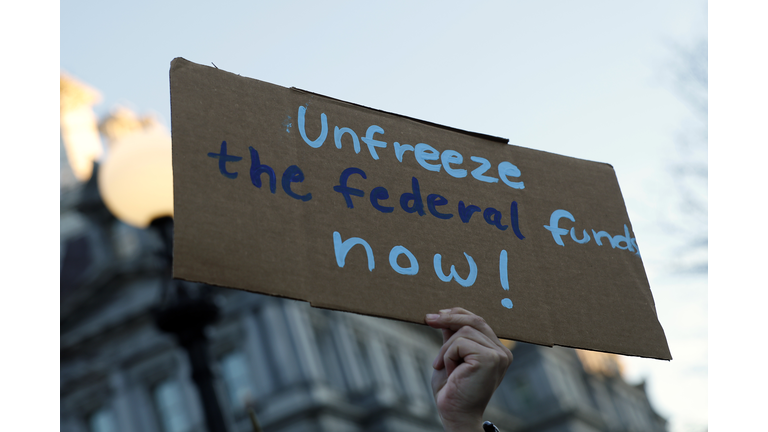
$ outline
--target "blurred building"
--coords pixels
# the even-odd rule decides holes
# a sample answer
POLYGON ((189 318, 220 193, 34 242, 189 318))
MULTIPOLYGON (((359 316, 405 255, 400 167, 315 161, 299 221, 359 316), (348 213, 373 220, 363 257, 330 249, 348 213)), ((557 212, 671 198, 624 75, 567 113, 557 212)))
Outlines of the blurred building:
POLYGON ((61 136, 60 144, 61 164, 61 189, 67 189, 90 178, 93 161, 97 160, 102 154, 102 147, 95 115, 91 107, 101 100, 101 95, 95 90, 67 75, 62 73, 60 77, 60 114, 61 136))
MULTIPOLYGON (((264 432, 313 431, 442 431, 430 388, 431 364, 441 344, 441 333, 426 326, 312 308, 307 303, 214 287, 224 317, 208 330, 218 394, 231 432, 253 431, 248 411, 253 409, 264 432)), ((171 336, 157 331, 150 311, 160 300, 160 289, 168 270, 156 256, 163 243, 154 231, 135 228, 116 219, 104 205, 97 187, 98 165, 93 163, 91 180, 63 179, 67 160, 62 156, 60 291, 61 295, 60 388, 61 432, 201 432, 206 429, 198 395, 191 379, 187 357, 171 336)), ((613 355, 516 343, 513 348, 515 359, 485 414, 504 431, 588 432, 597 431, 666 431, 666 421, 653 410, 642 385, 632 386, 622 378, 620 360, 613 355)), ((148 123, 123 110, 102 122, 101 132, 106 138, 146 127, 148 123)), ((96 160, 92 135, 79 159, 96 160)), ((77 148, 66 135, 62 114, 62 147, 77 148)))

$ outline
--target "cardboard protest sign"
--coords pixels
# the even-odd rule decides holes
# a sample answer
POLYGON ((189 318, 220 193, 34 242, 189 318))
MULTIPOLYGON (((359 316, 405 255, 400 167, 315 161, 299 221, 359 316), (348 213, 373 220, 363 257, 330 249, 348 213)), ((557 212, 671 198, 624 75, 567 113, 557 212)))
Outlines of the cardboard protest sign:
POLYGON ((508 145, 507 140, 450 128, 244 77, 177 58, 170 64, 175 222, 174 277, 307 301, 314 306, 423 323, 425 314, 458 305, 484 317, 499 337, 551 346, 557 345, 662 359, 671 359, 614 170, 609 165, 508 145))

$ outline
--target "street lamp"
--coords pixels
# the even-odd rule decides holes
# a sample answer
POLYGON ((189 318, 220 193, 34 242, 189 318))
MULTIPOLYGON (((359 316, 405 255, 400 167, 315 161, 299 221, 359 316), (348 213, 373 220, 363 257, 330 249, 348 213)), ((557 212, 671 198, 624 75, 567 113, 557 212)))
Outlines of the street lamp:
POLYGON ((191 376, 197 388, 204 411, 208 432, 226 432, 226 427, 214 386, 214 378, 211 371, 205 327, 219 319, 219 308, 214 301, 209 286, 196 290, 190 289, 187 282, 171 279, 173 232, 173 193, 170 137, 163 127, 156 123, 118 139, 110 147, 110 155, 100 168, 97 181, 100 193, 106 206, 116 217, 133 226, 154 229, 160 234, 164 247, 160 258, 164 261, 169 276, 164 280, 160 302, 153 310, 155 323, 161 331, 173 334, 188 355, 192 371, 191 376))
POLYGON ((171 142, 167 132, 161 125, 154 123, 144 129, 132 132, 115 140, 110 147, 108 157, 100 166, 98 181, 99 191, 106 206, 117 218, 131 225, 142 228, 148 227, 153 220, 160 217, 173 216, 173 188, 171 156, 171 142))

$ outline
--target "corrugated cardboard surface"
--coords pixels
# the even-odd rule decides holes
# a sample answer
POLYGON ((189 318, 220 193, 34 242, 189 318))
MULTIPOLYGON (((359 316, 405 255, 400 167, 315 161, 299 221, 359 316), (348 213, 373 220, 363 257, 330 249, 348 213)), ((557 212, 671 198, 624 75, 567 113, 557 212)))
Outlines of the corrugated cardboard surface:
MULTIPOLYGON (((171 62, 171 90, 175 218, 174 277, 308 301, 315 306, 423 323, 425 314, 458 305, 483 316, 500 337, 546 345, 558 345, 661 359, 671 359, 663 329, 659 323, 641 257, 621 241, 613 248, 608 238, 579 244, 567 233, 559 246, 547 226, 555 210, 568 210, 576 220, 560 219, 559 228, 574 229, 576 240, 600 231, 623 236, 625 225, 634 235, 612 166, 509 145, 491 137, 468 133, 302 91, 282 87, 178 59, 171 62), (439 159, 425 162, 442 168, 436 173, 418 164, 413 151, 406 151, 398 161, 394 143, 413 145, 425 142, 441 153, 450 149, 463 155, 463 163, 447 166, 469 171, 463 179, 448 174, 439 159), (499 178, 498 165, 506 161, 519 168, 523 189, 478 180, 470 173, 481 164, 470 160, 471 155, 485 159, 492 165, 484 175, 499 178), (336 260, 334 231, 345 241, 356 236, 369 244, 375 261, 372 272, 363 245, 351 247, 342 268, 336 260), (433 264, 436 253, 442 257, 442 273, 449 274, 451 265, 462 279, 471 272, 465 253, 477 266, 477 278, 469 287, 439 279, 433 264), (415 275, 400 274, 390 263, 390 253, 397 245, 409 250, 419 265, 415 275), (362 169, 366 176, 351 174, 346 185, 363 191, 364 196, 351 196, 353 208, 349 208, 343 195, 334 190, 346 168, 362 169), (407 213, 401 206, 400 195, 413 192, 414 177, 418 183, 425 214, 407 213), (273 168, 276 179, 275 194, 270 191, 268 174, 261 175, 261 188, 254 186, 250 173, 256 151, 261 164, 273 168), (327 137, 316 149, 301 138, 298 108, 305 107, 305 134, 310 142, 321 136, 321 114, 327 118, 327 137), (387 145, 376 149, 377 161, 362 138, 373 124, 385 131, 372 136, 387 145), (390 197, 377 202, 394 210, 384 213, 371 205, 371 190, 383 186, 390 197), (360 153, 355 151, 350 133, 342 136, 340 150, 334 140, 336 127, 351 129, 360 139, 360 153), (438 218, 428 209, 428 195, 442 195, 448 203, 434 208, 437 213, 454 215, 448 219, 438 218), (509 290, 502 289, 500 262, 501 251, 506 251, 509 290), (459 215, 459 202, 481 208, 465 223, 459 215), (485 221, 486 208, 497 209, 504 231, 485 221), (225 140, 228 154, 243 159, 226 162, 220 171, 221 147, 225 140), (520 239, 512 226, 513 201, 517 205, 520 239), (514 304, 510 310, 500 302, 507 297, 514 304), (296 165, 305 178, 287 171, 296 165), (296 199, 311 193, 310 200, 296 199)), ((411 268, 406 255, 400 255, 395 267, 411 268)))

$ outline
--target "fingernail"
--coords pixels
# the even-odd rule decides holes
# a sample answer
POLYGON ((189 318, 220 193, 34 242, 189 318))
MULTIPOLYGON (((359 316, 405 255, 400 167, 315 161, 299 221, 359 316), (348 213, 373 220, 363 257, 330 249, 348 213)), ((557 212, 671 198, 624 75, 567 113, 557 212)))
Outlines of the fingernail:
POLYGON ((427 314, 426 317, 427 320, 435 320, 439 319, 439 315, 437 314, 427 314))
POLYGON ((451 312, 451 309, 444 309, 439 311, 439 312, 443 313, 447 313, 451 312))

